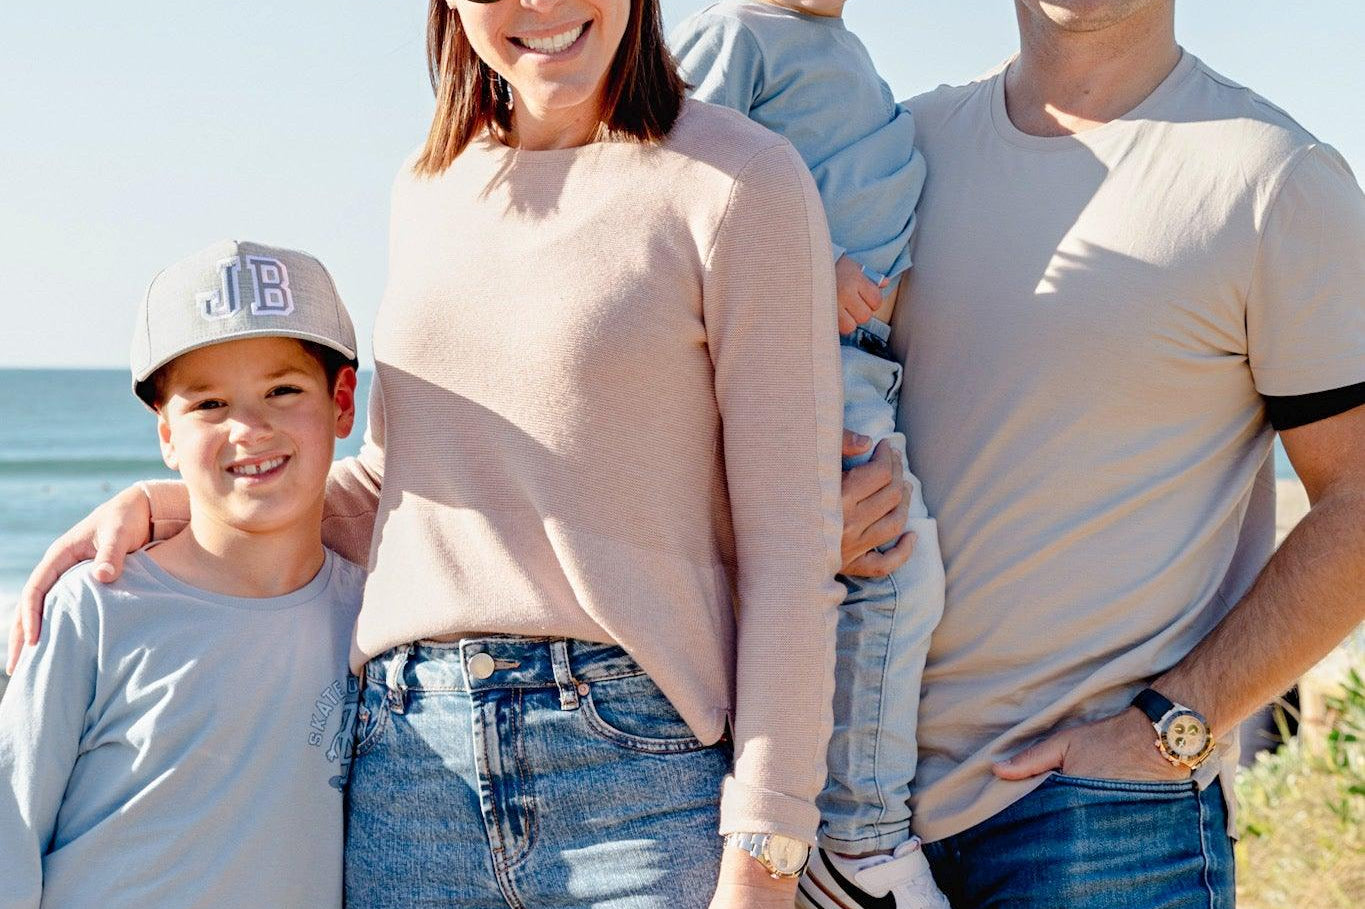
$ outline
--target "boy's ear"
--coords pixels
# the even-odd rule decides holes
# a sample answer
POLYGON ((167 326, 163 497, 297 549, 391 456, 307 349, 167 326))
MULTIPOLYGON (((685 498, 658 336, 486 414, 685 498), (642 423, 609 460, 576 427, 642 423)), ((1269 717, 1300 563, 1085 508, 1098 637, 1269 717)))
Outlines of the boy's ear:
POLYGON ((157 408, 157 432, 163 461, 169 469, 178 471, 178 459, 170 426, 164 408, 157 408))
POLYGON ((354 368, 346 366, 338 372, 333 393, 333 400, 336 417, 335 433, 337 438, 344 439, 350 435, 354 427, 356 415, 356 392, 358 379, 354 368))

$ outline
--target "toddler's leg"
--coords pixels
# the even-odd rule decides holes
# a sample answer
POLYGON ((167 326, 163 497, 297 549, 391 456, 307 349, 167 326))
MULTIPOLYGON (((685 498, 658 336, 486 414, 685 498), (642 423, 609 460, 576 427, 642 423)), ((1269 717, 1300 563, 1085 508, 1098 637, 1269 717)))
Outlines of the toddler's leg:
MULTIPOLYGON (((904 466, 913 492, 907 529, 918 536, 908 563, 886 578, 841 577, 849 591, 839 614, 833 732, 828 754, 829 779, 818 801, 822 817, 818 849, 801 882, 796 903, 800 909, 835 909, 857 905, 893 905, 898 909, 950 909, 936 885, 918 840, 911 835, 909 799, 917 761, 916 728, 921 681, 931 633, 941 617, 944 603, 944 574, 935 521, 928 515, 919 482, 904 466)), ((901 365, 883 356, 886 327, 874 321, 844 340, 845 427, 878 440, 889 439, 904 459, 905 441, 894 429, 901 365)))
MULTIPOLYGON (((907 563, 887 578, 842 578, 849 592, 840 610, 837 647, 834 729, 828 754, 829 780, 819 800, 822 815, 820 845, 842 854, 863 854, 892 849, 910 838, 909 796, 917 759, 915 736, 920 686, 930 635, 943 613, 944 577, 935 521, 928 516, 918 480, 911 476, 912 498, 908 528, 919 536, 907 563)), ((894 431, 895 405, 900 386, 901 366, 860 347, 856 332, 842 347, 845 389, 845 427, 876 439, 890 438, 904 456, 904 438, 894 431)))

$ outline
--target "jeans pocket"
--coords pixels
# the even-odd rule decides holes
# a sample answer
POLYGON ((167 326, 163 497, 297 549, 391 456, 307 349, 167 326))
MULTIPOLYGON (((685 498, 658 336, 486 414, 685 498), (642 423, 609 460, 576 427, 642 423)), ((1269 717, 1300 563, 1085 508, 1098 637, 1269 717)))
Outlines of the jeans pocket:
POLYGON ((353 756, 360 757, 367 753, 381 741, 389 723, 389 710, 387 688, 382 678, 371 675, 371 668, 368 664, 363 671, 364 682, 360 690, 356 717, 353 756))
POLYGON ((1048 782, 1060 785, 1103 791, 1141 795, 1174 794, 1195 794, 1196 788, 1193 779, 1166 780, 1133 780, 1111 779, 1078 776, 1055 772, 1048 778, 1048 782))
POLYGON ((707 746, 698 739, 667 698, 646 673, 591 682, 581 702, 582 713, 588 726, 601 737, 619 746, 636 751, 657 754, 681 753, 700 750, 707 746))

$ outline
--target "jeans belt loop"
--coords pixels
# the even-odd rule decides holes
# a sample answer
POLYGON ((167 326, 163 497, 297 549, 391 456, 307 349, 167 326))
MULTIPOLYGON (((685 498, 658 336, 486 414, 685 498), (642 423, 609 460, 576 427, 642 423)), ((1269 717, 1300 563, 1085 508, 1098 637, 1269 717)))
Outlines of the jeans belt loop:
POLYGON ((553 671, 560 696, 560 705, 562 710, 569 711, 578 709, 580 704, 577 684, 573 678, 569 658, 568 641, 563 638, 550 642, 553 671))
POLYGON ((405 710, 407 694, 407 688, 405 680, 405 670, 413 651, 413 647, 410 643, 401 645, 395 649, 395 654, 388 664, 386 676, 387 701, 391 711, 398 714, 403 714, 405 710))

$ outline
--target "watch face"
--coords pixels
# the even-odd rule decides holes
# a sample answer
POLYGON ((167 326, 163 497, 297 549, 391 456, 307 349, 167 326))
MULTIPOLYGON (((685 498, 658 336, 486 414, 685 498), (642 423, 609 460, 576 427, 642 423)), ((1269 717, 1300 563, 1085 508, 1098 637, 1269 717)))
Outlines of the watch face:
POLYGON ((1179 758, 1192 759, 1202 754, 1208 745, 1210 734, 1206 725, 1202 719, 1192 712, 1180 712, 1169 719, 1162 733, 1162 737, 1168 749, 1172 755, 1179 758))
POLYGON ((775 835, 769 838, 767 849, 768 859, 772 864, 775 871, 782 874, 795 874, 801 870, 809 854, 809 848, 805 843, 795 839, 779 835, 775 835))

